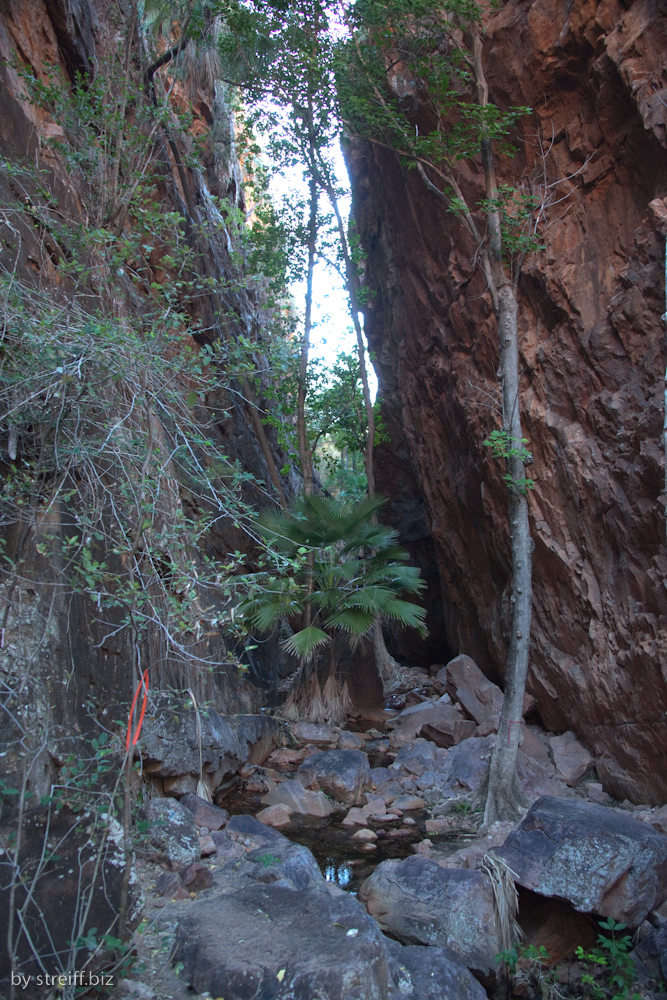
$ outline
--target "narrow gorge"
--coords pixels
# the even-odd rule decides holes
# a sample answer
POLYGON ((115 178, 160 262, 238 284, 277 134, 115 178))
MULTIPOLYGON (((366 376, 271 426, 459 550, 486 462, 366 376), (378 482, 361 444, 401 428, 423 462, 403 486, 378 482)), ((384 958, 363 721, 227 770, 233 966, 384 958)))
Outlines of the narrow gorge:
POLYGON ((336 4, 314 0, 5 0, 0 20, 0 997, 261 1000, 652 1000, 667 989, 667 416, 667 11, 661 0, 361 0, 336 4), (516 301, 519 383, 511 408, 525 438, 511 438, 502 295, 516 301), (523 504, 529 528, 529 635, 515 624, 522 588, 515 536, 523 504), (506 751, 512 769, 512 809, 490 810, 496 763, 506 751), (315 338, 348 335, 351 347, 318 361, 315 338), (524 692, 515 665, 522 640, 529 660, 524 692))

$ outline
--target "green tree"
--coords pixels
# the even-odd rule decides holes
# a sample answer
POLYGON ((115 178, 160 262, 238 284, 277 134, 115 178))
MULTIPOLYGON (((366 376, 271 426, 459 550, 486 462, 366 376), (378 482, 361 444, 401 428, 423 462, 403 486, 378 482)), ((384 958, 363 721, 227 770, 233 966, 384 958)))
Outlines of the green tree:
POLYGON ((287 705, 287 716, 343 722, 348 706, 344 688, 336 674, 333 638, 338 634, 347 635, 353 644, 372 634, 380 615, 425 634, 425 610, 402 595, 417 594, 425 587, 416 568, 406 565, 407 553, 398 545, 396 532, 376 522, 376 514, 384 502, 377 494, 356 503, 313 495, 303 495, 295 501, 289 511, 266 511, 257 518, 258 529, 279 557, 277 573, 260 572, 244 579, 247 594, 236 611, 249 632, 269 633, 284 624, 295 630, 283 642, 284 648, 298 657, 303 665, 287 705), (330 649, 327 679, 322 690, 314 656, 324 646, 330 649), (304 620, 305 608, 312 607, 312 616, 304 620))

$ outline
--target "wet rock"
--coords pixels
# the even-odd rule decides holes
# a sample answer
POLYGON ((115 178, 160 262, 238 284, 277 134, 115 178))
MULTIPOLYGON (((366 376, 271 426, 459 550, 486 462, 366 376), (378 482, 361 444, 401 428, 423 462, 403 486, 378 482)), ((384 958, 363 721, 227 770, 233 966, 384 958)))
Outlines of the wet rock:
POLYGON ((294 890, 281 885, 254 884, 217 898, 195 902, 181 918, 177 929, 174 960, 183 964, 182 979, 196 993, 208 992, 213 997, 233 997, 237 1000, 248 1000, 261 996, 263 1000, 282 1000, 317 997, 323 1000, 386 1000, 388 987, 388 962, 385 941, 376 923, 367 915, 359 902, 348 894, 331 895, 323 886, 294 890))
POLYGON ((291 728, 292 732, 297 739, 303 742, 314 742, 330 743, 336 738, 336 732, 333 726, 325 724, 312 723, 305 721, 298 721, 291 724, 291 728))
POLYGON ((594 765, 594 760, 590 753, 585 749, 577 739, 574 733, 569 731, 559 736, 551 736, 548 741, 550 752, 558 777, 571 787, 575 786, 591 771, 594 765))
POLYGON ((187 793, 180 799, 180 803, 191 812, 198 827, 206 827, 209 831, 221 829, 225 825, 229 818, 229 814, 226 810, 216 806, 194 794, 187 793))
POLYGON ((520 826, 497 851, 515 873, 520 884, 545 896, 556 896, 569 900, 578 911, 597 913, 636 927, 667 895, 667 838, 649 825, 619 811, 576 799, 558 799, 547 796, 534 803, 520 826))
POLYGON ((342 731, 339 735, 338 740, 338 749, 343 750, 361 750, 366 746, 366 741, 360 736, 353 732, 342 731))
POLYGON ((288 805, 282 803, 269 806, 256 814, 256 818, 261 822, 275 828, 280 828, 290 824, 293 809, 288 805))
POLYGON ((269 805, 286 805, 294 812, 302 814, 323 817, 330 815, 333 810, 333 805, 321 791, 315 791, 308 789, 298 780, 288 779, 262 797, 261 801, 269 805))
POLYGON ((486 1000, 487 994, 468 969, 453 952, 443 948, 416 946, 404 946, 387 938, 390 980, 389 1000, 403 1000, 406 996, 413 1000, 486 1000))
POLYGON ((209 868, 199 862, 195 862, 188 866, 180 873, 180 877, 183 884, 189 892, 197 892, 209 888, 213 885, 213 877, 209 868))
POLYGON ((495 968, 494 957, 500 949, 495 929, 495 916, 492 886, 488 877, 477 871, 443 869, 424 856, 414 856, 401 861, 391 860, 382 862, 360 888, 359 895, 382 928, 403 943, 430 945, 449 948, 470 968, 484 975, 495 968))
POLYGON ((317 753, 304 762, 297 772, 296 779, 308 789, 321 790, 331 795, 338 801, 350 806, 358 804, 362 799, 364 791, 370 787, 371 777, 367 754, 356 750, 337 750, 317 753))
POLYGON ((199 859, 201 854, 198 834, 194 818, 191 812, 174 798, 150 799, 142 808, 140 816, 149 823, 148 838, 151 845, 159 854, 177 866, 187 865, 199 859))

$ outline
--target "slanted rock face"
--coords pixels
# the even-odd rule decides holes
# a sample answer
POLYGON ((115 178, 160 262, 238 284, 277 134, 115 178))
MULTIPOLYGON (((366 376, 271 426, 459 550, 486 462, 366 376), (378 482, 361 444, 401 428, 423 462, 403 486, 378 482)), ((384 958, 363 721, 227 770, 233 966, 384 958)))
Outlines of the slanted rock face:
MULTIPOLYGON (((527 260, 519 283, 523 424, 535 461, 529 502, 535 550, 530 687, 547 730, 573 730, 594 755, 604 788, 616 797, 662 804, 667 800, 667 772, 661 761, 667 738, 667 681, 661 667, 667 647, 667 556, 664 531, 662 421, 665 351, 663 281, 664 237, 652 201, 663 198, 667 111, 664 78, 667 20, 664 4, 647 0, 595 4, 582 0, 507 0, 488 20, 484 51, 491 101, 502 108, 518 104, 536 109, 523 121, 515 159, 498 158, 499 181, 535 189, 544 167, 556 199, 542 236, 547 249, 527 260), (543 163, 536 138, 540 134, 551 151, 543 163)), ((364 320, 376 361, 383 416, 390 441, 377 447, 377 487, 388 498, 387 515, 420 559, 425 552, 407 512, 422 505, 435 548, 445 608, 444 646, 469 653, 492 680, 500 680, 506 657, 509 614, 510 552, 503 471, 482 443, 498 421, 492 410, 498 363, 496 326, 473 244, 456 218, 391 151, 355 142, 348 153, 357 224, 367 256, 366 281, 372 292, 364 320)), ((460 178, 467 197, 482 197, 481 172, 465 167, 460 178)))
POLYGON ((366 754, 357 750, 324 751, 313 755, 297 770, 297 780, 307 788, 323 791, 330 794, 338 801, 346 805, 352 806, 361 802, 363 792, 370 787, 371 781, 370 765, 366 754))
POLYGON ((478 871, 445 869, 420 855, 402 861, 390 860, 382 862, 362 885, 359 896, 383 929, 406 944, 421 944, 449 948, 467 967, 486 975, 495 968, 494 957, 500 949, 495 929, 495 916, 492 886, 488 877, 478 871))
POLYGON ((516 875, 518 883, 542 895, 566 898, 581 912, 598 913, 635 927, 667 897, 667 838, 650 825, 616 810, 579 800, 561 799, 545 796, 534 804, 517 830, 510 834, 503 846, 495 851, 516 875))

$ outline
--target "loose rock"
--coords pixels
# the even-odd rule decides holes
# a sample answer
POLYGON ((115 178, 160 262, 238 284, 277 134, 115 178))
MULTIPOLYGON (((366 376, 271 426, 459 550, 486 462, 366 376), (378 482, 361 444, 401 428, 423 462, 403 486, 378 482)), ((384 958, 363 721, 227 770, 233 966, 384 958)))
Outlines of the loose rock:
POLYGON ((562 735, 549 738, 549 748, 558 777, 571 787, 575 786, 591 771, 594 765, 594 760, 590 753, 580 744, 573 732, 567 732, 562 735))

